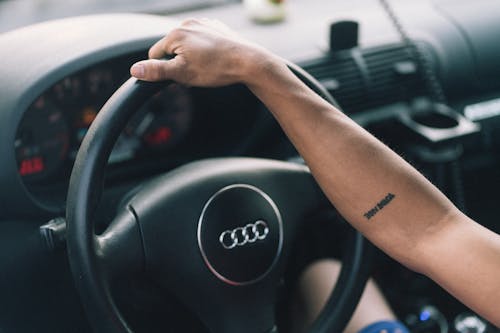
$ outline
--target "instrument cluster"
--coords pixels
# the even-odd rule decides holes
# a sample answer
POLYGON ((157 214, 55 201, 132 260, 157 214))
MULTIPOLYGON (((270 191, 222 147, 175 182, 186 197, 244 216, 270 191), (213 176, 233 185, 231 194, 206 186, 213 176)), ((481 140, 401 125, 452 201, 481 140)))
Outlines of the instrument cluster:
MULTIPOLYGON (((73 163, 80 145, 87 131, 100 109, 116 89, 126 79, 127 67, 113 62, 99 65, 63 79, 37 98, 26 112, 18 128, 16 138, 14 143, 19 174, 26 183, 45 183, 64 173, 65 166, 73 163)), ((193 106, 189 89, 176 84, 171 84, 144 105, 131 120, 120 137, 110 157, 110 164, 128 161, 139 157, 167 151, 179 144, 190 130, 193 119, 193 106)))
MULTIPOLYGON (((25 112, 19 125, 14 143, 18 172, 29 191, 50 193, 56 185, 64 188, 67 184, 71 170, 81 143, 90 126, 101 108, 114 91, 129 77, 129 67, 133 62, 142 58, 142 54, 109 60, 63 78, 38 97, 25 112)), ((227 149, 231 144, 235 146, 246 131, 238 127, 244 126, 248 130, 252 130, 251 119, 255 114, 250 112, 236 120, 233 107, 245 108, 256 103, 248 103, 243 106, 235 105, 231 100, 241 99, 242 87, 231 87, 223 89, 236 89, 238 93, 216 90, 211 91, 186 87, 175 83, 167 86, 142 106, 131 119, 119 138, 110 156, 108 165, 115 168, 135 167, 136 171, 143 164, 159 164, 161 160, 182 158, 186 160, 209 156, 216 153, 206 153, 215 148, 227 149)), ((257 99, 249 97, 246 102, 257 99)))

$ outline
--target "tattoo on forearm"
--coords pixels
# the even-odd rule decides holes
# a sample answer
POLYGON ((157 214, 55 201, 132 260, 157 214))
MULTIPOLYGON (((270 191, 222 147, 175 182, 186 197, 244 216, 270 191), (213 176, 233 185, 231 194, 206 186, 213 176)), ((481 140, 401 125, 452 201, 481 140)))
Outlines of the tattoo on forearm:
POLYGON ((364 215, 368 220, 375 216, 378 212, 388 205, 395 197, 395 195, 391 193, 388 193, 383 199, 378 202, 376 206, 375 206, 364 214, 364 215))

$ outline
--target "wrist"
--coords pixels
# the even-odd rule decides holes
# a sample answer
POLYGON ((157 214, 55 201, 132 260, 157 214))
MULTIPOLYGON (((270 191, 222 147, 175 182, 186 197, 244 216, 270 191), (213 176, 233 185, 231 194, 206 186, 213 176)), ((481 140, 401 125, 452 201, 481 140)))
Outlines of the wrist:
POLYGON ((246 85, 251 88, 256 88, 266 83, 271 78, 284 68, 286 68, 284 61, 279 57, 264 49, 251 47, 247 52, 241 52, 239 55, 239 59, 237 63, 238 73, 238 81, 246 85))

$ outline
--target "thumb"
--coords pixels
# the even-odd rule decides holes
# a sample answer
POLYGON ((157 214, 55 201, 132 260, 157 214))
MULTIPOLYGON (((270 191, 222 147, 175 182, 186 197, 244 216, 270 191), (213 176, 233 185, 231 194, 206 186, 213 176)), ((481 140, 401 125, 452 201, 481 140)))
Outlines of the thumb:
POLYGON ((130 69, 130 74, 138 79, 146 81, 153 81, 176 80, 176 73, 178 73, 179 62, 177 58, 173 58, 169 60, 151 59, 138 62, 132 65, 130 69))

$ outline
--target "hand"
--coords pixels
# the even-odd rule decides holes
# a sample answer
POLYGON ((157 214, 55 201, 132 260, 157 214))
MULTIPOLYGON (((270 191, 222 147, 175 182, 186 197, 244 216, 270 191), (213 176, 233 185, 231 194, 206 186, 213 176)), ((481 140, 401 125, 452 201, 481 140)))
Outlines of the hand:
POLYGON ((234 83, 246 83, 251 77, 256 75, 259 67, 263 68, 279 60, 268 51, 239 37, 226 26, 220 22, 206 19, 191 19, 184 22, 149 49, 149 60, 140 61, 132 66, 130 70, 131 75, 139 79, 147 81, 156 81, 171 80, 187 85, 205 87, 211 87, 222 86, 234 83), (173 55, 173 59, 167 60, 163 59, 168 55, 173 55))

